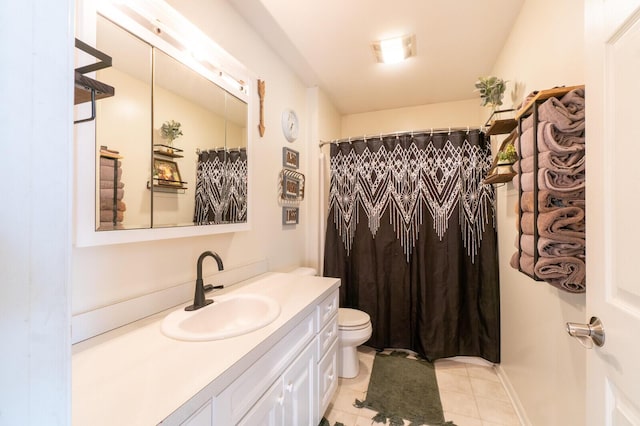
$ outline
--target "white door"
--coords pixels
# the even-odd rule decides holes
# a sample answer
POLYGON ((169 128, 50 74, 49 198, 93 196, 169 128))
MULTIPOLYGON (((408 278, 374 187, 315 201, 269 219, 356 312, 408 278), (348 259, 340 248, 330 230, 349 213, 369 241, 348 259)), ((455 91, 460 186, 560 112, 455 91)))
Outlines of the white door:
POLYGON ((600 317, 605 331, 604 346, 587 351, 587 424, 591 426, 616 425, 640 425, 640 220, 640 97, 640 0, 587 0, 585 19, 586 62, 585 73, 586 92, 587 216, 587 323, 591 316, 600 317))

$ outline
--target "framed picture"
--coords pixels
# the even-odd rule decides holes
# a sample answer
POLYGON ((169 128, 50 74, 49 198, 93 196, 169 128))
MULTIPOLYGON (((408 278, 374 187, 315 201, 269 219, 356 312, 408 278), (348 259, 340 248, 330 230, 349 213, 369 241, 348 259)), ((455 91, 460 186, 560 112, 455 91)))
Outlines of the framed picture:
POLYGON ((158 185, 167 186, 182 187, 183 185, 177 162, 169 160, 154 158, 153 177, 156 181, 158 185))
POLYGON ((285 174, 283 177, 282 187, 283 193, 283 199, 297 199, 300 195, 301 184, 300 180, 295 177, 285 174))
POLYGON ((283 146, 283 166, 288 168, 297 169, 299 168, 299 152, 293 150, 283 146))
POLYGON ((299 222, 299 208, 295 207, 283 207, 283 214, 282 221, 283 225, 291 225, 298 224, 299 222))

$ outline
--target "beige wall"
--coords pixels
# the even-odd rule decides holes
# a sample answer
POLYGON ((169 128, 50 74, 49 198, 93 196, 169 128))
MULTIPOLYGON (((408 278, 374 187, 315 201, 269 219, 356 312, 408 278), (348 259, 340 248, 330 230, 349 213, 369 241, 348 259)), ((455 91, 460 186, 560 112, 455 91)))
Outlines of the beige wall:
MULTIPOLYGON (((502 369, 516 393, 529 421, 534 425, 585 425, 585 350, 563 330, 566 321, 582 322, 585 317, 585 296, 564 293, 543 282, 536 282, 510 267, 509 260, 513 252, 516 235, 514 206, 517 200, 517 192, 511 183, 497 189, 497 205, 501 285, 502 339, 502 369)), ((583 2, 579 0, 556 1, 552 0, 527 0, 515 25, 492 71, 493 75, 509 80, 506 99, 515 82, 525 85, 524 93, 564 85, 584 84, 583 21, 583 2)))
POLYGON ((372 135, 404 131, 425 130, 431 128, 438 128, 476 126, 483 124, 485 119, 479 106, 479 98, 473 99, 473 87, 470 87, 470 99, 462 101, 424 105, 349 115, 343 117, 342 122, 341 137, 346 138, 367 135, 372 135))
MULTIPOLYGON (((308 102, 308 90, 235 11, 227 2, 214 2, 203 0, 184 2, 174 0, 169 2, 243 64, 257 77, 266 81, 265 114, 265 137, 258 136, 257 123, 249 123, 249 131, 253 140, 249 160, 253 169, 253 177, 250 183, 253 189, 252 231, 229 234, 86 248, 74 248, 72 255, 72 310, 75 314, 184 283, 194 282, 197 256, 204 250, 214 250, 220 254, 227 268, 266 258, 271 269, 277 270, 296 265, 317 266, 317 246, 307 246, 309 211, 318 186, 311 172, 318 158, 317 135, 307 132, 314 103, 308 102), (301 153, 301 172, 308 175, 305 200, 301 204, 301 225, 282 227, 282 209, 278 202, 278 175, 282 167, 282 149, 285 145, 301 153), (301 130, 299 139, 293 143, 287 143, 282 134, 280 122, 281 112, 287 108, 295 109, 299 117, 301 130)), ((204 262, 205 276, 216 271, 215 262, 204 262)), ((338 124, 326 124, 336 119, 324 117, 322 127, 330 128, 338 124)), ((258 117, 257 104, 253 116, 258 117)), ((322 111, 331 110, 323 106, 322 111)))

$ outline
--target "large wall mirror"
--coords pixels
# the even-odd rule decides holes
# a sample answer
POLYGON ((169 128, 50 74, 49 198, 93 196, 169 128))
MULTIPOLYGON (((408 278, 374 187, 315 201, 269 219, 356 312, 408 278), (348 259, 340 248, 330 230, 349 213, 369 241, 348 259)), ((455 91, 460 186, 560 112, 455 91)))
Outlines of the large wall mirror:
POLYGON ((205 226, 222 227, 226 225, 248 223, 248 157, 249 139, 248 124, 250 112, 247 80, 231 76, 196 55, 184 53, 185 43, 159 28, 140 19, 117 21, 123 10, 112 9, 112 13, 96 14, 96 47, 113 58, 113 66, 97 72, 96 79, 115 87, 115 96, 97 102, 95 126, 95 232, 205 226))

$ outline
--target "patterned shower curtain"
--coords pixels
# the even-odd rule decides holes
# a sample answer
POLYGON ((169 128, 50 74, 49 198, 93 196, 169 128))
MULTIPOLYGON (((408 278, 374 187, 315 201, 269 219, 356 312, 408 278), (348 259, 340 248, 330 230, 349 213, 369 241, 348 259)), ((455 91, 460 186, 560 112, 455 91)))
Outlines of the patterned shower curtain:
POLYGON ((479 356, 493 362, 500 361, 499 287, 493 187, 481 183, 491 165, 490 147, 483 133, 476 131, 467 132, 404 134, 331 145, 330 165, 331 175, 324 275, 341 278, 340 296, 341 306, 360 309, 371 315, 373 334, 367 345, 378 348, 403 348, 413 350, 430 360, 458 355, 479 356))
POLYGON ((198 162, 196 174, 196 181, 194 223, 200 225, 245 222, 247 218, 247 158, 246 149, 227 150, 224 149, 201 151, 198 157, 198 162))

